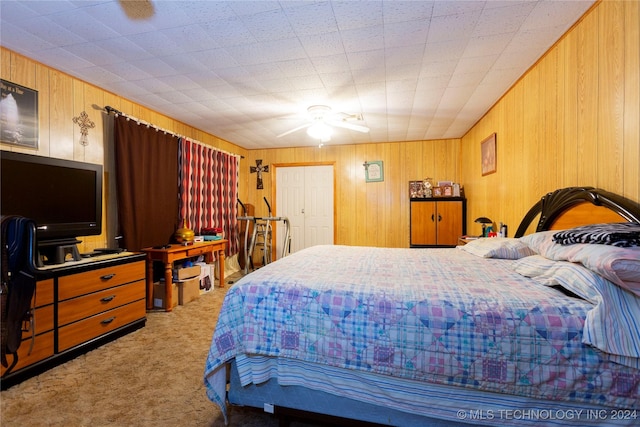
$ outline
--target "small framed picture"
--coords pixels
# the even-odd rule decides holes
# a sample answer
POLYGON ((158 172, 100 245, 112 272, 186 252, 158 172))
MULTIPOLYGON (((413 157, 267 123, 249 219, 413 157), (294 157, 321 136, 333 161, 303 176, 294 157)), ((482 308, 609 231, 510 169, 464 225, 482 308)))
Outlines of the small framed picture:
POLYGON ((38 92, 32 89, 4 80, 0 80, 0 142, 24 147, 37 149, 39 140, 38 105, 38 92))
POLYGON ((365 174, 366 182, 380 182, 384 181, 383 161, 371 161, 369 162, 365 162, 365 174))
POLYGON ((442 196, 447 197, 452 197, 453 195, 453 188, 451 185, 447 185, 440 188, 442 188, 442 196))
POLYGON ((496 172, 496 133, 494 133, 481 142, 481 164, 482 176, 488 175, 496 172))
POLYGON ((419 198, 424 197, 423 185, 423 181, 409 181, 409 192, 410 198, 419 198))
POLYGON ((434 187, 433 190, 433 197, 442 197, 443 195, 443 188, 441 187, 434 187))

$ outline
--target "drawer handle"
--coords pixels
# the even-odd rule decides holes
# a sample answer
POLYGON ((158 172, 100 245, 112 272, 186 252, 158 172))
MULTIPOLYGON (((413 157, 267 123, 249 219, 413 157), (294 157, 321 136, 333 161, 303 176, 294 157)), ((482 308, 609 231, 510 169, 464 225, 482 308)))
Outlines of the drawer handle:
POLYGON ((115 320, 117 318, 114 316, 109 318, 108 318, 101 321, 101 324, 105 325, 109 324, 115 320))
POLYGON ((105 281, 108 280, 112 279, 116 275, 114 272, 113 274, 109 274, 107 275, 101 276, 101 280, 105 281))
POLYGON ((101 301, 106 303, 112 301, 114 298, 115 300, 116 295, 110 295, 112 296, 105 297, 101 299, 101 301))

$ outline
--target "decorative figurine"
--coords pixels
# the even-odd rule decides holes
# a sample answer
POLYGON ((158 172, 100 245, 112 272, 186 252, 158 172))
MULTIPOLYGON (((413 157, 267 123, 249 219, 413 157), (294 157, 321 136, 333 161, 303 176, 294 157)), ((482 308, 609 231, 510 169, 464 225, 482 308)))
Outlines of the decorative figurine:
POLYGON ((424 197, 428 198, 431 197, 432 197, 432 188, 433 186, 431 180, 433 179, 429 178, 425 178, 423 182, 424 192, 424 197))

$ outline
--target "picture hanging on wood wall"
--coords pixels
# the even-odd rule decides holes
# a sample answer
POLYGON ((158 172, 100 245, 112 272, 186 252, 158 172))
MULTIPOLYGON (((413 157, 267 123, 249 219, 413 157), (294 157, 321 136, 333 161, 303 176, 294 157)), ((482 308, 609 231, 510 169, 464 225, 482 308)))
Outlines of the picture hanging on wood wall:
POLYGON ((14 83, 0 79, 0 142, 32 148, 38 148, 39 135, 38 130, 38 92, 14 83))
POLYGON ((384 181, 383 161, 365 161, 364 165, 365 169, 365 182, 380 182, 384 181))
POLYGON ((494 133, 481 142, 481 162, 482 176, 497 172, 496 171, 496 133, 494 133))

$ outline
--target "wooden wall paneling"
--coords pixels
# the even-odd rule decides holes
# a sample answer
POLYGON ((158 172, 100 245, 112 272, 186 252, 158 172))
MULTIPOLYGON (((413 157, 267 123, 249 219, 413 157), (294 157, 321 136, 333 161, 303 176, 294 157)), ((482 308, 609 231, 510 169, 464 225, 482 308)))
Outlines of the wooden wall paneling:
MULTIPOLYGON (((104 106, 104 91, 92 85, 82 83, 82 110, 77 110, 73 117, 77 117, 82 111, 86 111, 89 119, 94 123, 95 127, 88 130, 88 145, 82 146, 79 141, 80 135, 80 127, 75 122, 74 136, 76 148, 83 151, 82 156, 76 158, 86 162, 105 165, 105 151, 107 148, 107 142, 105 136, 105 125, 104 116, 106 115, 101 108, 104 106)), ((107 221, 108 191, 108 178, 106 171, 103 167, 103 179, 102 232, 99 236, 90 236, 82 240, 84 245, 80 250, 82 252, 89 252, 96 248, 109 246, 107 240, 107 221)))
MULTIPOLYGON (((194 135, 207 135, 206 141, 214 141, 211 145, 236 154, 246 155, 246 150, 190 127, 158 113, 147 109, 117 95, 76 79, 66 74, 25 57, 0 46, 0 76, 4 79, 37 90, 39 102, 39 147, 35 153, 44 156, 99 163, 104 163, 104 152, 109 134, 105 130, 107 115, 101 108, 109 105, 129 115, 136 117, 173 132, 189 136, 194 135), (89 145, 84 147, 79 144, 79 127, 72 120, 84 110, 97 127, 89 130, 89 145)), ((107 245, 104 236, 82 237, 84 249, 81 245, 81 251, 107 245)), ((244 171, 241 163, 239 174, 240 183, 239 188, 240 192, 246 191, 248 170, 244 171)), ((25 152, 34 154, 35 150, 2 143, 1 148, 7 150, 25 152)), ((105 186, 110 178, 105 172, 105 186)), ((103 197, 108 197, 107 186, 103 197)), ((204 138, 194 138, 205 143, 204 138)))
MULTIPOLYGON (((367 235, 373 236, 373 246, 379 247, 384 246, 385 236, 388 229, 388 223, 385 222, 385 188, 390 179, 385 177, 385 181, 381 182, 365 182, 364 175, 364 165, 360 168, 363 173, 363 181, 367 191, 367 207, 366 211, 367 231, 367 235)), ((363 156, 363 164, 365 159, 368 161, 383 160, 383 167, 389 168, 390 164, 384 157, 382 151, 385 144, 365 144, 366 150, 365 158, 363 156)))
MULTIPOLYGON (((534 165, 542 165, 545 160, 548 163, 548 158, 541 157, 539 152, 540 148, 541 130, 539 125, 541 108, 539 104, 541 102, 539 70, 535 68, 525 76, 522 82, 524 87, 524 100, 525 104, 524 113, 524 151, 527 161, 534 165)), ((542 188, 541 177, 541 173, 548 173, 547 168, 532 167, 527 171, 527 175, 522 176, 522 180, 526 182, 522 189, 527 199, 531 199, 532 194, 542 194, 546 189, 542 188)))
MULTIPOLYGON (((2 62, 2 78, 10 82, 15 83, 40 92, 37 82, 36 75, 36 67, 34 63, 26 58, 14 54, 9 51, 3 51, 2 62)), ((1 144, 2 148, 11 151, 15 151, 34 154, 34 149, 8 144, 1 144)), ((39 116, 39 134, 41 134, 43 124, 39 116)))
POLYGON ((539 137, 539 149, 537 153, 540 164, 547 163, 552 163, 550 168, 543 170, 539 170, 540 188, 545 192, 552 191, 557 188, 560 181, 561 167, 562 159, 559 155, 557 141, 557 117, 558 113, 557 98, 557 49, 553 48, 540 62, 537 68, 539 69, 540 99, 537 105, 539 122, 538 126, 540 130, 539 137))
POLYGON ((449 143, 446 141, 440 140, 436 140, 431 142, 425 142, 425 148, 431 154, 426 158, 431 165, 433 171, 438 180, 456 181, 455 172, 455 166, 449 156, 449 151, 445 144, 449 143))
POLYGON ((523 189, 526 185, 525 178, 531 165, 525 158, 524 149, 524 135, 525 131, 523 119, 525 106, 523 93, 524 89, 522 85, 518 85, 513 92, 513 111, 509 127, 513 129, 513 150, 515 154, 514 161, 505 166, 512 172, 505 180, 508 182, 506 191, 508 200, 513 200, 503 220, 512 228, 511 234, 516 230, 512 227, 517 227, 519 222, 529 208, 529 200, 523 189))
MULTIPOLYGON (((105 114, 101 109, 104 105, 104 96, 105 92, 94 86, 84 84, 84 104, 83 108, 86 112, 90 120, 94 123, 95 127, 88 130, 88 144, 85 148, 84 155, 84 161, 103 164, 105 155, 105 143, 104 139, 105 131, 105 122, 103 116, 105 114)), ((79 126, 75 125, 79 133, 79 126)), ((78 142, 77 146, 81 146, 78 142)))
POLYGON ((343 160, 349 169, 350 179, 350 189, 349 193, 353 197, 347 207, 339 206, 338 216, 343 219, 350 231, 348 240, 345 235, 344 244, 356 245, 364 230, 359 228, 363 226, 359 209, 360 201, 364 192, 362 165, 362 160, 356 145, 348 146, 348 152, 343 160))
POLYGON ((73 127, 76 126, 72 121, 73 113, 73 80, 69 75, 53 70, 50 73, 50 95, 49 112, 50 116, 49 129, 51 142, 49 155, 52 157, 73 160, 74 152, 73 135, 73 127))
MULTIPOLYGON (((382 230, 385 236, 384 245, 393 245, 396 240, 406 247, 409 241, 407 182, 431 176, 434 180, 457 179, 464 185, 468 202, 467 226, 470 233, 477 231, 472 219, 481 215, 506 222, 513 231, 524 214, 551 186, 593 185, 624 194, 633 200, 640 200, 640 137, 639 28, 640 2, 597 2, 597 5, 544 57, 461 139, 449 144, 438 141, 418 141, 398 143, 400 150, 394 152, 396 143, 382 144, 377 148, 353 144, 344 146, 304 147, 264 150, 245 150, 156 113, 119 96, 104 91, 104 104, 167 129, 245 156, 240 162, 240 197, 244 203, 255 204, 257 215, 267 212, 261 197, 272 194, 271 173, 266 175, 264 190, 255 190, 255 174, 250 174, 249 169, 259 157, 267 164, 297 162, 336 161, 336 244, 378 244, 376 230, 382 230), (480 170, 480 141, 493 132, 498 132, 498 171, 482 178, 480 170), (363 160, 383 160, 385 165, 385 182, 365 184, 363 160), (606 155, 612 136, 616 141, 617 154, 613 159, 606 155), (397 193, 401 194, 400 202, 407 205, 396 210, 397 193), (367 210, 379 212, 369 217, 367 210), (370 193, 378 185, 382 190, 370 193), (370 225, 377 218, 379 224, 370 225)), ((41 107, 40 154, 60 157, 60 141, 73 138, 72 118, 75 113, 71 86, 55 71, 0 47, 2 78, 21 84, 32 81, 39 93, 41 107)), ((85 104, 93 95, 91 90, 85 89, 85 104)))
MULTIPOLYGON (((639 2, 598 2, 573 29, 569 32, 524 76, 510 90, 462 139, 462 175, 467 191, 469 215, 468 224, 482 211, 492 219, 500 210, 486 204, 486 195, 495 189, 494 176, 506 188, 514 207, 503 209, 510 227, 516 226, 526 211, 546 192, 559 187, 582 185, 598 186, 624 195, 633 200, 640 200, 640 130, 640 102, 639 65, 640 59, 639 2), (513 144, 514 166, 505 168, 500 156, 497 174, 477 178, 475 143, 492 127, 502 128, 508 142, 513 144), (514 113, 506 123, 501 115, 493 115, 504 107, 514 113), (609 147, 619 150, 619 154, 607 155, 609 147), (555 145, 546 145, 551 140, 555 145)), ((498 135, 499 147, 505 140, 498 135)), ((499 148, 499 156, 505 155, 499 148)), ((500 203, 505 201, 501 194, 500 203)))
POLYGON ((559 113, 561 117, 559 124, 558 131, 563 141, 562 149, 559 153, 561 162, 563 166, 562 182, 565 187, 578 185, 577 165, 578 161, 578 157, 576 141, 578 122, 578 99, 577 95, 578 79, 578 73, 574 71, 578 69, 577 52, 578 41, 577 32, 573 31, 566 36, 563 42, 558 47, 560 54, 561 61, 560 61, 558 78, 563 80, 561 84, 562 89, 559 95, 559 113))
POLYGON ((11 81, 12 55, 10 51, 4 49, 0 49, 0 72, 2 76, 7 76, 2 78, 11 81))
POLYGON ((36 63, 34 67, 36 78, 36 87, 38 91, 38 101, 39 105, 38 109, 39 125, 39 141, 37 154, 48 156, 50 152, 51 140, 51 134, 49 130, 49 124, 51 120, 50 111, 47 107, 51 104, 50 85, 50 73, 48 68, 40 64, 36 63))
POLYGON ((506 203, 500 203, 501 200, 508 200, 505 187, 506 183, 500 176, 505 176, 509 169, 508 163, 506 159, 510 144, 510 138, 507 132, 507 128, 504 124, 505 111, 507 107, 507 103, 503 102, 498 104, 496 109, 491 113, 496 117, 492 120, 495 124, 495 130, 497 139, 496 152, 496 165, 505 173, 498 176, 491 189, 493 197, 492 201, 495 218, 492 218, 498 227, 500 222, 505 222, 505 215, 506 203))
POLYGON ((403 153, 401 144, 393 143, 385 144, 385 153, 383 157, 388 160, 385 163, 385 187, 386 195, 385 206, 386 210, 385 223, 387 227, 385 247, 404 247, 405 244, 402 231, 408 227, 408 210, 409 206, 408 181, 404 175, 401 161, 403 153))
POLYGON ((429 177, 434 178, 433 176, 429 175, 430 171, 423 168, 422 159, 423 159, 421 142, 416 141, 412 141, 403 144, 404 148, 404 154, 403 165, 406 175, 407 181, 406 185, 408 186, 408 181, 417 180, 422 180, 429 177))
POLYGON ((354 227, 356 231, 355 240, 348 244, 359 245, 363 245, 366 240, 369 225, 367 222, 367 211, 369 208, 369 199, 370 195, 365 180, 364 168, 362 165, 367 158, 366 148, 364 144, 355 145, 355 156, 350 161, 354 170, 354 175, 355 179, 354 183, 356 190, 355 209, 353 213, 354 227))
MULTIPOLYGON (((87 148, 80 143, 80 138, 81 134, 79 125, 73 122, 73 118, 78 117, 83 110, 89 115, 92 111, 86 111, 85 92, 84 94, 85 83, 79 80, 74 79, 71 81, 72 85, 72 91, 71 95, 72 99, 72 117, 65 119, 71 121, 71 146, 73 154, 72 160, 81 161, 87 161, 86 154, 87 148)), ((103 164, 103 155, 99 162, 99 163, 103 164)), ((91 135, 92 128, 88 131, 91 135)))
POLYGON ((349 145, 335 150, 336 168, 335 168, 337 192, 335 197, 336 201, 336 243, 340 242, 344 244, 355 241, 357 232, 354 226, 355 222, 356 208, 355 204, 356 196, 356 177, 355 162, 351 161, 355 156, 355 145, 349 145))
POLYGON ((597 174, 597 151, 594 146, 597 133, 599 96, 598 77, 598 50, 597 46, 599 33, 598 28, 598 8, 584 18, 582 25, 577 27, 578 37, 578 71, 579 76, 577 89, 578 101, 578 131, 576 136, 578 148, 578 185, 587 185, 600 186, 597 174))
POLYGON ((462 181, 467 190, 471 189, 477 185, 479 170, 480 172, 479 165, 475 162, 471 160, 480 154, 480 146, 476 147, 474 143, 478 138, 479 131, 476 126, 467 133, 462 141, 461 163, 462 177, 462 181))
POLYGON ((600 36, 598 46, 598 87, 606 88, 608 89, 599 91, 598 108, 598 119, 596 147, 597 156, 609 158, 609 162, 597 162, 597 171, 599 186, 606 188, 618 188, 622 190, 623 169, 614 166, 621 163, 624 156, 623 120, 624 110, 624 26, 619 24, 624 21, 624 4, 615 2, 608 7, 600 9, 598 15, 598 23, 600 36))
POLYGON ((360 165, 357 168, 357 178, 359 185, 363 192, 363 197, 362 204, 358 205, 358 214, 361 220, 363 226, 358 236, 358 245, 365 245, 368 236, 372 246, 379 246, 378 242, 380 233, 376 232, 374 228, 378 223, 378 216, 382 201, 378 205, 378 196, 380 183, 367 183, 365 177, 365 169, 363 165, 365 161, 380 160, 380 156, 375 155, 370 144, 357 145, 356 152, 358 153, 354 161, 359 161, 360 165))
MULTIPOLYGON (((430 171, 422 168, 422 164, 420 160, 422 157, 422 152, 420 143, 416 141, 410 141, 412 142, 402 143, 403 149, 400 166, 403 172, 404 182, 400 184, 407 187, 406 192, 408 201, 408 189, 409 181, 423 180, 426 178, 433 178, 433 176, 429 175, 430 171)), ((401 230, 400 230, 404 240, 402 247, 408 247, 409 243, 410 230, 409 215, 409 203, 404 208, 406 219, 401 230)))
POLYGON ((25 57, 18 55, 12 55, 12 74, 13 82, 38 91, 35 71, 36 65, 34 62, 25 57))
POLYGON ((624 102, 624 120, 623 194, 627 197, 640 202, 640 81, 640 2, 624 2, 624 23, 625 33, 624 46, 625 50, 624 63, 624 78, 625 86, 624 91, 625 95, 624 102))

